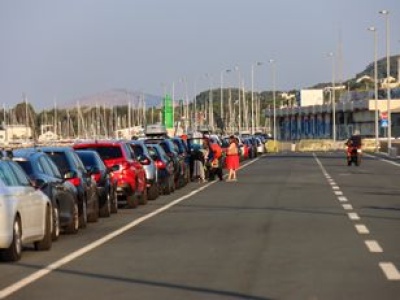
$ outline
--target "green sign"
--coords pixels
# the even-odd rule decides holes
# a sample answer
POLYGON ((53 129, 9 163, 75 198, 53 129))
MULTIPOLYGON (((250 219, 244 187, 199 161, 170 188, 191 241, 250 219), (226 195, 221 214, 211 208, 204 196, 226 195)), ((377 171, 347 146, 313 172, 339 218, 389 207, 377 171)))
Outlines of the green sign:
POLYGON ((170 129, 174 127, 174 123, 173 108, 172 98, 167 94, 164 98, 163 100, 164 104, 163 111, 163 125, 168 129, 170 129))

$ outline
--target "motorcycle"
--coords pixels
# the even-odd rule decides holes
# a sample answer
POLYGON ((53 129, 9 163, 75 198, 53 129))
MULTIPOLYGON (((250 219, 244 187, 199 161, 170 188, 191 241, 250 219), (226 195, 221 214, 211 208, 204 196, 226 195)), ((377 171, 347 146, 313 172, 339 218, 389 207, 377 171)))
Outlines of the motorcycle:
POLYGON ((347 153, 347 162, 348 166, 350 166, 354 163, 357 167, 358 166, 361 164, 361 158, 362 152, 361 148, 349 145, 348 144, 347 153))

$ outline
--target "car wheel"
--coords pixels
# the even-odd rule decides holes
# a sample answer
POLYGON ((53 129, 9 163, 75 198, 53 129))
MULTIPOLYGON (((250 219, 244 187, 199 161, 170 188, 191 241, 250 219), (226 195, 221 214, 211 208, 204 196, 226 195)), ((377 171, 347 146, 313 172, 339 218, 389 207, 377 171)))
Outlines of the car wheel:
POLYGON ((13 228, 13 239, 11 244, 9 248, 2 250, 2 258, 7 261, 16 261, 20 260, 22 253, 22 237, 21 224, 20 220, 17 216, 14 221, 13 228))
POLYGON ((144 189, 139 198, 139 204, 144 205, 146 205, 148 201, 148 196, 147 189, 145 186, 144 189))
POLYGON ((87 226, 87 204, 85 200, 84 200, 82 204, 82 209, 81 213, 79 217, 79 228, 86 228, 87 226))
POLYGON ((118 211, 118 198, 117 193, 115 190, 113 193, 113 196, 111 208, 111 213, 117 213, 118 211))
POLYGON ((133 193, 131 195, 127 196, 127 207, 132 209, 137 207, 139 204, 139 200, 137 196, 133 193))
POLYGON ((92 197, 92 211, 89 215, 88 218, 88 222, 97 222, 99 217, 99 199, 97 193, 95 193, 92 197))
POLYGON ((106 194, 106 199, 105 204, 104 202, 101 208, 100 209, 100 213, 99 211, 100 217, 110 217, 111 213, 111 198, 110 191, 107 191, 106 194))
POLYGON ((159 196, 159 192, 158 185, 157 183, 153 183, 149 189, 148 190, 148 199, 150 200, 154 200, 159 196))
POLYGON ((78 232, 79 228, 79 223, 80 225, 79 218, 79 211, 78 204, 75 202, 74 201, 73 210, 71 213, 71 217, 72 215, 69 225, 66 227, 65 232, 68 234, 75 234, 78 232))
POLYGON ((48 250, 51 248, 52 244, 52 228, 53 224, 52 217, 52 212, 49 206, 46 209, 45 229, 43 239, 34 243, 35 250, 40 251, 48 250))
POLYGON ((55 241, 59 238, 60 232, 60 217, 58 204, 56 203, 53 208, 53 221, 52 236, 52 240, 55 241))

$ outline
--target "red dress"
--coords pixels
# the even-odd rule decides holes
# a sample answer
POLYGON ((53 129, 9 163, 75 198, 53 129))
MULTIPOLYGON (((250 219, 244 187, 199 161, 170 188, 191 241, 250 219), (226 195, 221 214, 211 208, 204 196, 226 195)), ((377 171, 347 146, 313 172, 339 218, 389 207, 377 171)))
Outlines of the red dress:
POLYGON ((238 148, 236 144, 235 143, 231 143, 228 148, 227 152, 226 161, 226 169, 230 169, 237 170, 239 167, 239 161, 238 148))

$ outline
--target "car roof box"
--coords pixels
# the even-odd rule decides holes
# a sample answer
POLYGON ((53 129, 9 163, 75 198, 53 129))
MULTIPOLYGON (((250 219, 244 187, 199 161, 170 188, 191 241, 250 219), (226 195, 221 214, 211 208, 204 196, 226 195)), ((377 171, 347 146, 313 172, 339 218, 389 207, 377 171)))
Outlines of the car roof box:
POLYGON ((167 131, 165 126, 156 124, 152 124, 154 125, 147 125, 145 129, 145 135, 148 136, 153 137, 160 136, 164 137, 168 135, 167 131))

